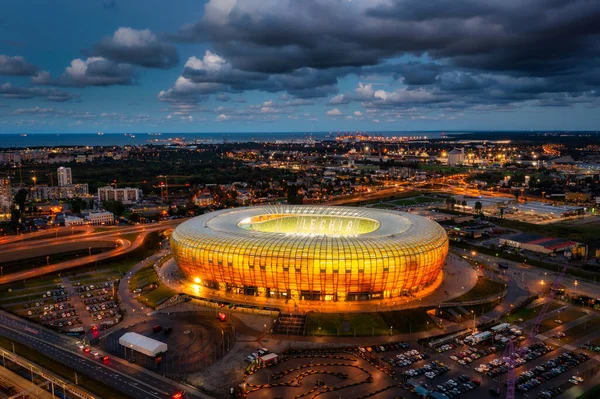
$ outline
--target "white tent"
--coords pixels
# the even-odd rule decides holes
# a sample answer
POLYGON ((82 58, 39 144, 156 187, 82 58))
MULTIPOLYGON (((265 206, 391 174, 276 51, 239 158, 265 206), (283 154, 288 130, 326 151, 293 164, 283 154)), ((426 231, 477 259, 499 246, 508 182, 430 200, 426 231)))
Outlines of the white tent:
POLYGON ((128 332, 119 338, 119 344, 131 349, 152 357, 156 356, 159 353, 167 351, 167 344, 134 332, 128 332))

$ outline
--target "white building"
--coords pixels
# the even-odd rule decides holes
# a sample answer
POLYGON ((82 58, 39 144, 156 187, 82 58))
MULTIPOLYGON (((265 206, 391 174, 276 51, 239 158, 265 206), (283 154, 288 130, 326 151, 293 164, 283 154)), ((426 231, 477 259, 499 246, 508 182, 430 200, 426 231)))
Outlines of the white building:
POLYGON ((84 216, 86 224, 95 225, 106 224, 106 225, 114 223, 114 215, 110 212, 104 211, 106 212, 99 212, 89 213, 84 216))
POLYGON ((128 332, 119 338, 119 344, 131 350, 134 350, 143 354, 147 356, 154 357, 160 353, 165 353, 168 349, 167 344, 134 332, 128 332))
POLYGON ((461 149, 455 149, 451 150, 448 154, 448 165, 453 166, 462 165, 465 160, 465 156, 464 151, 461 147, 461 149))
POLYGON ((85 224, 85 222, 83 218, 81 218, 73 216, 67 216, 64 218, 64 222, 66 227, 75 226, 81 226, 85 224))
POLYGON ((60 167, 57 169, 58 179, 58 185, 61 186, 67 186, 72 184, 72 179, 71 168, 65 167, 60 167))
POLYGON ((98 189, 98 199, 100 202, 105 201, 119 201, 125 204, 133 204, 139 202, 142 198, 142 190, 140 189, 128 187, 124 188, 115 188, 110 186, 106 186, 98 189))

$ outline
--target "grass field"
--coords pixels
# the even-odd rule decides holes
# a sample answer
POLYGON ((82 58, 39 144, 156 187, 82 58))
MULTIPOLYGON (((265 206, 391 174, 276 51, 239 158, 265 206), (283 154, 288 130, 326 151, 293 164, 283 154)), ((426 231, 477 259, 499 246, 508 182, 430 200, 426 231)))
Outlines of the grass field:
POLYGON ((150 265, 146 266, 141 269, 130 279, 129 283, 129 287, 130 291, 140 288, 153 283, 158 283, 159 279, 151 263, 150 265))
POLYGON ((590 334, 596 331, 600 328, 600 317, 597 316, 586 322, 580 324, 565 331, 566 337, 561 339, 561 342, 569 343, 573 342, 590 334))
MULTIPOLYGON (((30 348, 19 343, 14 342, 14 346, 17 354, 35 363, 40 366, 49 370, 74 384, 76 370, 57 362, 53 359, 30 348)), ((108 386, 99 381, 78 373, 78 384, 87 390, 105 399, 130 399, 130 397, 119 392, 115 392, 114 388, 108 386)), ((0 346, 8 350, 12 350, 12 346, 13 342, 3 337, 0 337, 0 346)))
MULTIPOLYGON (((527 307, 519 309, 507 315, 504 319, 508 321, 510 319, 511 322, 514 322, 519 319, 523 319, 525 321, 532 319, 538 316, 539 313, 542 308, 542 305, 531 308, 527 308, 527 307)), ((552 302, 549 306, 547 311, 550 312, 564 306, 564 305, 560 304, 556 302, 552 302)))
POLYGON ((595 387, 581 395, 576 398, 577 399, 596 399, 600 397, 600 385, 596 385, 595 387))
POLYGON ((173 290, 165 285, 160 285, 159 287, 142 295, 137 298, 139 302, 141 302, 150 307, 154 308, 165 301, 167 299, 178 294, 179 292, 173 290))
POLYGON ((554 321, 559 319, 565 324, 584 316, 584 313, 578 308, 568 308, 567 310, 559 313, 555 313, 550 317, 544 320, 543 321, 540 326, 539 332, 543 333, 552 329, 560 325, 554 321))
POLYGON ((418 196, 416 197, 412 197, 390 201, 388 202, 395 205, 400 206, 406 206, 435 202, 443 202, 443 199, 428 197, 422 196, 418 196))
POLYGON ((496 282, 487 278, 479 277, 475 286, 470 290, 464 294, 452 300, 452 302, 459 301, 469 301, 476 300, 489 297, 492 295, 499 294, 503 291, 505 284, 503 283, 496 282))
POLYGON ((309 313, 307 319, 307 334, 312 335, 337 336, 370 336, 389 335, 391 330, 394 334, 422 331, 427 329, 427 322, 429 322, 429 328, 433 330, 435 326, 431 319, 426 313, 424 309, 411 309, 400 311, 365 313, 347 313, 333 314, 309 313))

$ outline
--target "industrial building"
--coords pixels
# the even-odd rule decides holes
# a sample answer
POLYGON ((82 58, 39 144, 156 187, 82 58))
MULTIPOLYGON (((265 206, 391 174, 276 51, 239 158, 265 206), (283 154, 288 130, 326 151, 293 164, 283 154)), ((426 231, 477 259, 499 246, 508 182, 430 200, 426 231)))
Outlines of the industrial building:
POLYGON ((502 245, 525 250, 542 254, 552 254, 565 253, 565 255, 576 255, 585 256, 587 253, 587 247, 581 243, 560 238, 552 238, 534 234, 522 233, 506 238, 499 238, 499 244, 502 245))

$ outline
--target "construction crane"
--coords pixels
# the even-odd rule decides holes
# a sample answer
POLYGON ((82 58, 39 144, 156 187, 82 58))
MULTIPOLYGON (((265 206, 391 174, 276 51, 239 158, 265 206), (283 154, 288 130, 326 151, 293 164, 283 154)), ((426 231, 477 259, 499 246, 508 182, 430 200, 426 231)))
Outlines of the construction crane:
MULTIPOLYGON (((543 305, 528 335, 528 340, 524 342, 529 342, 537 340, 539 329, 558 289, 568 268, 568 257, 566 258, 565 265, 559 274, 550 286, 547 298, 548 299, 543 305)), ((513 340, 507 342, 504 354, 508 360, 507 387, 506 399, 515 399, 516 369, 517 365, 514 361, 515 355, 521 355, 524 349, 516 350, 513 340)))
POLYGON ((169 177, 173 178, 184 177, 186 178, 190 176, 176 175, 159 175, 156 177, 160 178, 164 178, 165 182, 164 186, 160 181, 159 185, 161 188, 161 197, 163 200, 163 202, 167 201, 168 203, 169 198, 169 194, 168 189, 169 185, 168 184, 168 179, 169 177), (163 186, 165 191, 163 192, 163 186))

